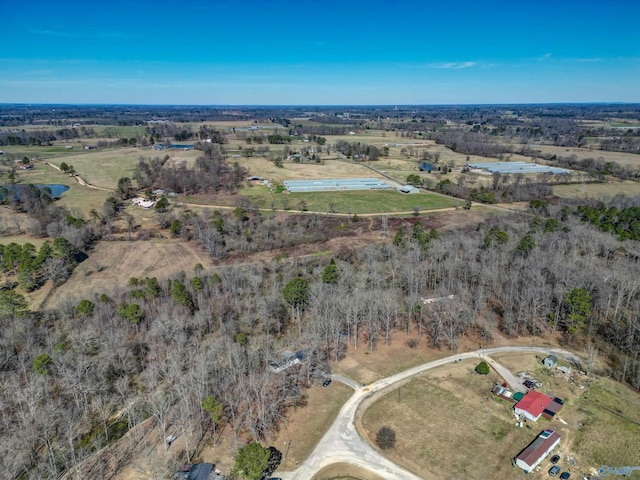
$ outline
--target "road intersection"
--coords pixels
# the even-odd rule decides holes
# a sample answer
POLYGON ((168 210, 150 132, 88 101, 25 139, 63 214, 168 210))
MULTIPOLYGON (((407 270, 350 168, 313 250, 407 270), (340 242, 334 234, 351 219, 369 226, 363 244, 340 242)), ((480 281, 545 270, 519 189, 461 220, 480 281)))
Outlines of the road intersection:
POLYGON ((356 391, 345 404, 329 429, 308 458, 294 471, 280 474, 283 480, 309 480, 324 467, 337 463, 347 463, 370 471, 388 480, 422 480, 418 476, 395 464, 382 455, 360 436, 355 425, 355 419, 359 408, 365 407, 383 392, 390 389, 414 376, 440 366, 471 358, 478 358, 497 353, 514 353, 512 352, 551 354, 562 357, 575 363, 580 363, 579 357, 563 349, 539 347, 503 346, 456 354, 417 366, 377 381, 369 385, 361 387, 353 381, 339 375, 332 375, 333 380, 344 382, 356 391))

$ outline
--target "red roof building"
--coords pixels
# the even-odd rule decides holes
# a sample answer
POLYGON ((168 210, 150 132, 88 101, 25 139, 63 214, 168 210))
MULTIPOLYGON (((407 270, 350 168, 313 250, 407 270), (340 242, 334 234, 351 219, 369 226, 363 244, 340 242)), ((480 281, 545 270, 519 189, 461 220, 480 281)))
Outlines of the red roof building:
POLYGON ((546 430, 538 434, 540 435, 515 457, 515 465, 523 469, 527 473, 532 472, 535 467, 540 464, 545 457, 560 443, 560 436, 552 430, 546 430))
POLYGON ((521 415, 530 420, 535 422, 539 419, 543 412, 552 401, 553 400, 540 392, 530 391, 515 405, 514 409, 515 413, 521 415))

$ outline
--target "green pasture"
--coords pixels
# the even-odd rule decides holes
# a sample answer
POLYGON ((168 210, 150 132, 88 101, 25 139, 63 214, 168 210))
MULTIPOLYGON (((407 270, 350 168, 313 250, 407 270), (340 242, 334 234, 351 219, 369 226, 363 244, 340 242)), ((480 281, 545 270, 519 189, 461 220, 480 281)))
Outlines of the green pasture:
POLYGON ((329 212, 347 214, 390 213, 413 212, 415 207, 422 211, 447 208, 458 206, 460 201, 432 193, 408 194, 403 194, 393 190, 365 191, 330 192, 291 193, 283 192, 278 194, 269 192, 265 187, 253 187, 244 189, 241 193, 247 196, 252 203, 260 208, 281 210, 285 208, 292 211, 301 211, 303 201, 306 206, 306 211, 320 212, 325 213, 329 212))

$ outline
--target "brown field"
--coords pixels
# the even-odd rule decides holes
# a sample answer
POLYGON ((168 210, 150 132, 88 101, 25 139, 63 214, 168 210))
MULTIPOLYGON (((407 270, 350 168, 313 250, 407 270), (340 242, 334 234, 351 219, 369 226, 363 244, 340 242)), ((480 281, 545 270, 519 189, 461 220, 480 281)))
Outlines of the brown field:
POLYGON ((608 199, 618 194, 623 194, 627 196, 635 196, 640 195, 640 183, 631 181, 621 181, 613 180, 606 183, 592 183, 583 185, 579 184, 563 185, 556 185, 552 187, 554 194, 560 197, 581 199, 584 198, 608 199))
POLYGON ((124 288, 131 277, 158 277, 158 280, 168 278, 173 274, 183 271, 188 273, 193 271, 194 266, 200 262, 206 269, 212 267, 211 258, 195 244, 157 239, 148 241, 126 241, 98 242, 92 251, 87 252, 89 256, 86 260, 76 267, 70 278, 53 292, 46 301, 44 307, 54 307, 65 298, 93 298, 95 294, 107 293, 114 290, 124 288))
POLYGON ((574 154, 579 159, 592 158, 596 159, 601 157, 606 161, 610 161, 615 162, 621 165, 626 165, 637 168, 640 167, 640 155, 620 152, 612 152, 586 148, 570 147, 572 148, 547 145, 530 145, 531 150, 538 150, 544 153, 555 154, 559 156, 567 157, 574 154))

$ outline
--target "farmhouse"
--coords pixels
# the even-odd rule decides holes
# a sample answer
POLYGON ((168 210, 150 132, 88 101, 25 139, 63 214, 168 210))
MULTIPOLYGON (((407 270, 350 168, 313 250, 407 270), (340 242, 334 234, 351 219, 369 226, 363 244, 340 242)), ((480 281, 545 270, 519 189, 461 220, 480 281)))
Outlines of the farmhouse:
POLYGON ((514 460, 515 465, 523 469, 526 473, 530 473, 560 442, 560 436, 552 430, 545 430, 539 434, 539 436, 515 457, 514 460))
POLYGON ((554 355, 549 355, 549 356, 545 358, 542 362, 545 367, 549 368, 553 368, 557 363, 557 357, 554 355))
POLYGON ((534 391, 530 391, 525 394, 523 398, 515 405, 514 410, 516 414, 521 415, 534 422, 538 420, 547 406, 552 402, 552 399, 539 392, 534 391))

